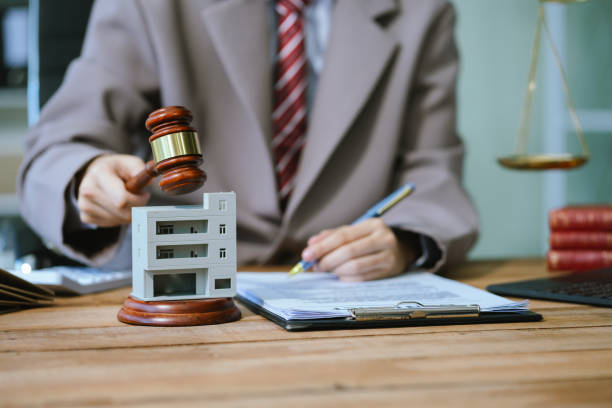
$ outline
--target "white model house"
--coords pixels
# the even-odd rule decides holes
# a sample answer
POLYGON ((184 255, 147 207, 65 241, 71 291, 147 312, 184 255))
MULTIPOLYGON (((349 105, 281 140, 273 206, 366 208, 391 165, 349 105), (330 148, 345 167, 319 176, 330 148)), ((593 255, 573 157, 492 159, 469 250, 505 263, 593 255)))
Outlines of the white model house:
POLYGON ((202 298, 233 297, 236 292, 236 199, 234 192, 226 193, 204 193, 202 206, 165 206, 137 207, 132 209, 132 257, 133 289, 132 296, 145 301, 195 299, 202 298))

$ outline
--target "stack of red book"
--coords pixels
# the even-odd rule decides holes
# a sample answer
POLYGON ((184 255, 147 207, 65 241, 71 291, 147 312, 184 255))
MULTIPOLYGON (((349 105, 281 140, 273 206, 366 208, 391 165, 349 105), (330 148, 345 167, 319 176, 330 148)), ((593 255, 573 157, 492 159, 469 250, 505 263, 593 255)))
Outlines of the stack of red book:
POLYGON ((554 210, 549 213, 550 241, 550 249, 547 255, 548 269, 552 271, 574 271, 600 269, 612 266, 612 205, 600 205, 598 206, 572 206, 554 210))

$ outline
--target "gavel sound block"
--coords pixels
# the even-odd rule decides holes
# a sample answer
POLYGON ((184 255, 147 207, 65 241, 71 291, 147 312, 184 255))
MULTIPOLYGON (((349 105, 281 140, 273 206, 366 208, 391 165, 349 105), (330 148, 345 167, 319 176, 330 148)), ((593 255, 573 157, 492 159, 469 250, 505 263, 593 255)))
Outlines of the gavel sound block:
MULTIPOLYGON (((126 188, 133 193, 138 193, 154 178, 161 174, 160 189, 170 195, 176 195, 189 193, 202 187, 208 177, 198 166, 202 164, 202 156, 196 130, 190 126, 193 117, 189 110, 180 106, 170 106, 152 112, 146 122, 147 129, 153 133, 149 139, 153 152, 154 160, 147 162, 144 170, 126 182, 126 188)), ((157 326, 188 326, 226 323, 240 319, 241 313, 231 298, 190 299, 186 300, 145 301, 129 296, 125 301, 117 316, 119 321, 130 324, 157 326)))

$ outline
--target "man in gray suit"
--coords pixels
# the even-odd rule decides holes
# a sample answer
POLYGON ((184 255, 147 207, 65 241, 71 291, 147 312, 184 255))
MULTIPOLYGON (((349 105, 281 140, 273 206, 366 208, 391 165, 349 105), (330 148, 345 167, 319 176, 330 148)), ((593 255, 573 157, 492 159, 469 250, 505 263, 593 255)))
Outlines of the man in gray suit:
POLYGON ((461 262, 476 239, 477 216, 461 185, 463 146, 455 131, 455 93, 457 54, 453 37, 454 13, 447 1, 391 0, 315 0, 306 5, 300 0, 258 1, 102 1, 94 5, 81 57, 71 64, 61 88, 45 107, 37 124, 27 133, 25 159, 18 178, 24 217, 45 239, 74 258, 96 265, 118 266, 129 261, 129 225, 132 206, 200 203, 201 191, 178 197, 167 197, 155 186, 140 194, 126 192, 123 182, 141 169, 151 154, 143 124, 148 113, 161 106, 184 105, 193 111, 203 151, 205 169, 208 175, 206 191, 237 191, 238 259, 240 263, 293 263, 302 255, 306 260, 319 259, 318 268, 336 273, 344 280, 376 279, 397 274, 412 266, 434 270, 461 262), (416 192, 379 218, 348 226, 369 207, 406 181, 416 184, 416 192), (286 152, 298 153, 289 176, 283 172, 286 152), (278 138, 290 135, 288 143, 278 138), (301 72, 301 80, 292 79, 301 72))

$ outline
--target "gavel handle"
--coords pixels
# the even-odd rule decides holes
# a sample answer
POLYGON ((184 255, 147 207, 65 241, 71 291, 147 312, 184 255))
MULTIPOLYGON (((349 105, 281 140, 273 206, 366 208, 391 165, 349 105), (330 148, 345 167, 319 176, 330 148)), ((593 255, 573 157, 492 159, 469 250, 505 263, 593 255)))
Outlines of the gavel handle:
POLYGON ((154 178, 158 175, 156 168, 155 162, 152 160, 146 163, 144 169, 140 172, 128 180, 125 185, 128 191, 135 194, 139 194, 144 187, 154 178))

